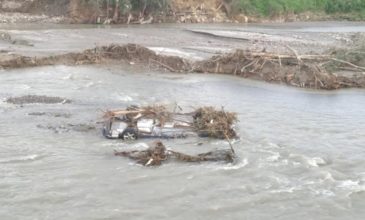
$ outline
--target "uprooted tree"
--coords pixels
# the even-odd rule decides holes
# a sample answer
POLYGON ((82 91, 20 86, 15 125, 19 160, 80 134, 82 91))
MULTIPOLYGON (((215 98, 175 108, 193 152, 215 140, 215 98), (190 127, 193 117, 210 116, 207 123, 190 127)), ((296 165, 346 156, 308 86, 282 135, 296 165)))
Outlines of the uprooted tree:
POLYGON ((166 149, 165 145, 160 141, 156 141, 150 145, 148 149, 144 150, 122 151, 115 151, 114 154, 116 156, 120 156, 129 158, 144 166, 158 166, 167 161, 172 160, 183 162, 196 162, 194 163, 211 161, 216 162, 223 162, 230 163, 234 162, 235 157, 235 153, 231 150, 227 149, 228 150, 217 150, 199 154, 197 155, 189 155, 182 153, 166 149))

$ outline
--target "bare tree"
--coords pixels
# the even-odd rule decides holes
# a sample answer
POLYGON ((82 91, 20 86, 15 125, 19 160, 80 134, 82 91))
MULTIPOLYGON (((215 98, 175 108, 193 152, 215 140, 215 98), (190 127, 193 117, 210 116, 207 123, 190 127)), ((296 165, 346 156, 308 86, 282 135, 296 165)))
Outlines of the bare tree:
POLYGON ((120 12, 120 0, 115 0, 115 4, 114 13, 113 19, 115 22, 118 21, 120 12))
POLYGON ((109 1, 110 0, 106 0, 106 15, 108 19, 109 17, 109 4, 110 6, 109 1))

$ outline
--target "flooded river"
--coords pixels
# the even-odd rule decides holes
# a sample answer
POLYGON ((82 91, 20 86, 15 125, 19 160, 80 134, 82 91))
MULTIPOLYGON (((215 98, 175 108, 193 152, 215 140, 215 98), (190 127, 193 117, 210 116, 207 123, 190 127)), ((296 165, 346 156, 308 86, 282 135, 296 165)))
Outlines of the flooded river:
POLYGON ((11 24, 0 24, 0 32, 4 31, 10 34, 13 40, 25 40, 34 46, 30 47, 26 45, 12 44, 0 40, 0 49, 14 53, 31 56, 42 56, 79 51, 113 43, 125 44, 130 43, 139 44, 157 51, 162 50, 170 55, 175 54, 192 59, 206 58, 218 53, 225 52, 237 49, 263 50, 275 53, 293 53, 287 46, 297 50, 299 54, 312 54, 324 52, 334 47, 347 46, 351 41, 353 34, 359 32, 365 32, 365 22, 319 22, 317 23, 262 24, 213 24, 209 25, 205 24, 186 25, 180 24, 164 24, 128 26, 63 25, 11 24))
MULTIPOLYGON (((95 66, 75 67, 56 66, 1 72, 1 98, 27 94, 61 96, 72 100, 71 104, 34 104, 19 106, 4 103, 0 105, 0 136, 1 142, 0 155, 0 202, 2 219, 154 219, 158 218, 175 219, 210 219, 214 218, 241 219, 265 219, 272 217, 283 219, 310 219, 316 217, 322 219, 360 219, 365 216, 365 172, 364 168, 365 92, 361 90, 350 90, 331 92, 315 92, 295 89, 221 76, 159 74, 147 71, 131 73, 124 68, 95 66), (97 121, 101 120, 102 109, 124 107, 130 104, 150 104, 155 102, 169 104, 178 103, 187 110, 191 106, 212 105, 239 112, 241 140, 234 145, 240 159, 234 164, 211 163, 198 165, 177 163, 166 164, 158 168, 141 167, 126 159, 113 156, 113 149, 144 147, 141 140, 137 145, 103 139, 97 121), (63 129, 67 124, 87 123, 95 125, 97 129, 85 132, 63 129), (38 116, 29 113, 44 112, 49 114, 38 116), (56 132, 48 127, 59 128, 56 132)), ((202 152, 217 148, 228 148, 227 143, 221 141, 185 139, 178 141, 168 141, 167 146, 188 153, 202 152), (195 145, 202 140, 203 146, 195 145)))
MULTIPOLYGON (((154 71, 126 66, 95 66, 58 66, 0 71, 0 219, 86 219, 288 219, 365 219, 365 213, 365 94, 365 90, 316 91, 299 89, 219 75, 158 73, 154 71), (201 105, 224 106, 226 110, 238 112, 240 121, 238 125, 241 139, 233 144, 239 159, 234 164, 211 163, 194 164, 167 163, 157 168, 142 167, 127 159, 113 156, 113 149, 143 149, 149 140, 132 143, 125 143, 119 140, 108 140, 102 137, 100 129, 102 110, 125 107, 132 104, 143 105, 155 103, 173 105, 177 103, 188 111, 201 105), (28 94, 58 96, 70 99, 72 103, 56 104, 35 104, 15 105, 3 102, 6 98, 28 94)), ((181 140, 170 140, 165 142, 168 148, 192 154, 218 149, 228 149, 229 145, 224 141, 189 138, 181 140)))

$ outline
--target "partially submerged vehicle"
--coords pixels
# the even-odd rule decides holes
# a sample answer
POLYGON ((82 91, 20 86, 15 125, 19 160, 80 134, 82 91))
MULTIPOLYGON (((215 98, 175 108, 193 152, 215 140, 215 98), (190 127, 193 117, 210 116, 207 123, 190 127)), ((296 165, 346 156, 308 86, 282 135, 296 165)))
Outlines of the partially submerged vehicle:
POLYGON ((173 119, 167 122, 161 123, 161 121, 157 119, 151 118, 146 118, 138 116, 131 119, 126 114, 121 116, 117 116, 109 119, 104 123, 103 131, 103 135, 108 138, 113 139, 134 140, 140 138, 152 138, 156 137, 161 138, 182 138, 195 133, 189 128, 191 128, 190 124, 182 122, 177 121, 173 119))
POLYGON ((124 110, 107 111, 104 116, 105 120, 103 131, 103 135, 108 138, 114 139, 133 140, 140 138, 182 138, 193 135, 198 135, 204 137, 211 137, 223 139, 237 138, 234 128, 234 124, 237 120, 236 113, 225 112, 224 110, 218 111, 211 107, 205 107, 189 113, 181 113, 174 111, 171 112, 167 110, 165 106, 153 106, 143 107, 131 106, 124 110))

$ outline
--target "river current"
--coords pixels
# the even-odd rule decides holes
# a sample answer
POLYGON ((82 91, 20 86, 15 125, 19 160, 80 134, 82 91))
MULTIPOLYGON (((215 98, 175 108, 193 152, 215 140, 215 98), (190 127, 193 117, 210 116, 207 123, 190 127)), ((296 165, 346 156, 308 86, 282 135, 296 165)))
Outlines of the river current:
MULTIPOLYGON (((9 70, 0 70, 0 219, 8 220, 27 219, 185 219, 320 219, 359 220, 365 218, 365 91, 356 89, 333 91, 304 90, 227 76, 207 74, 175 74, 158 72, 149 69, 123 65, 104 66, 95 65, 91 66, 56 66, 9 70), (133 143, 105 139, 101 133, 102 114, 106 109, 124 108, 129 105, 147 105, 156 103, 171 106, 177 104, 187 111, 206 105, 237 112, 240 121, 237 126, 240 139, 233 143, 238 159, 233 164, 215 163, 192 164, 172 162, 153 168, 139 166, 129 159, 113 156, 113 150, 130 149, 144 149, 150 140, 139 140, 133 143), (73 102, 62 104, 31 104, 17 105, 6 103, 6 98, 30 94, 65 97, 73 102)), ((229 149, 227 141, 193 138, 164 141, 168 148, 190 154, 202 153, 216 149, 229 149)))

